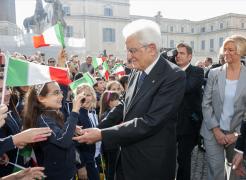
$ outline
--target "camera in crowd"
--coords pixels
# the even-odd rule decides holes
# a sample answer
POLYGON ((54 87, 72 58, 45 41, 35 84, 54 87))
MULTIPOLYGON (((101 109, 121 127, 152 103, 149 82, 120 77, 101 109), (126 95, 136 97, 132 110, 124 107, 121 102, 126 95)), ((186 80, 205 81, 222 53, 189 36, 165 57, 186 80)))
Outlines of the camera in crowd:
POLYGON ((87 99, 83 98, 81 100, 81 104, 85 103, 85 100, 87 99))
MULTIPOLYGON (((81 104, 85 103, 86 98, 84 98, 86 97, 82 98, 80 102, 81 102, 81 104)), ((70 96, 71 101, 73 101, 74 97, 75 99, 73 92, 70 96)))
POLYGON ((161 56, 166 59, 175 64, 176 64, 176 63, 175 59, 178 53, 176 48, 163 48, 161 51, 161 56))

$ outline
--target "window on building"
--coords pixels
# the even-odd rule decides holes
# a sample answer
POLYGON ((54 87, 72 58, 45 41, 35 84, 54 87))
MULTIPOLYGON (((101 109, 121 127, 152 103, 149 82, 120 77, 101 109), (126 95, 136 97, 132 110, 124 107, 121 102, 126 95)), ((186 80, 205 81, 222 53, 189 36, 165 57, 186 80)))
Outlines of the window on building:
POLYGON ((201 50, 205 50, 205 40, 202 40, 201 43, 201 50))
POLYGON ((194 28, 191 28, 191 33, 194 33, 194 28))
POLYGON ((69 6, 63 6, 64 15, 66 16, 70 16, 71 15, 70 8, 69 6))
POLYGON ((223 23, 220 23, 220 29, 223 29, 223 23))
POLYGON ((205 32, 205 27, 202 27, 201 30, 201 32, 205 32))
POLYGON ((175 47, 174 44, 174 40, 170 40, 170 48, 174 48, 175 47))
POLYGON ((210 39, 210 52, 213 52, 214 50, 214 39, 210 39))
POLYGON ((65 33, 66 37, 73 37, 73 26, 66 26, 65 33))
POLYGON ((214 27, 212 26, 211 25, 210 30, 213 31, 214 27))
POLYGON ((181 33, 185 32, 184 31, 184 27, 181 27, 181 33))
POLYGON ((113 16, 113 10, 111 6, 106 6, 108 7, 104 7, 104 16, 113 16))
POLYGON ((224 39, 225 38, 221 37, 219 39, 219 47, 222 47, 224 39))
POLYGON ((170 27, 170 32, 173 32, 173 26, 170 27))
POLYGON ((241 23, 241 28, 244 28, 245 27, 245 23, 241 23))
POLYGON ((194 41, 191 41, 190 44, 191 48, 194 49, 194 41))
POLYGON ((103 28, 103 42, 115 42, 115 29, 111 28, 103 28))

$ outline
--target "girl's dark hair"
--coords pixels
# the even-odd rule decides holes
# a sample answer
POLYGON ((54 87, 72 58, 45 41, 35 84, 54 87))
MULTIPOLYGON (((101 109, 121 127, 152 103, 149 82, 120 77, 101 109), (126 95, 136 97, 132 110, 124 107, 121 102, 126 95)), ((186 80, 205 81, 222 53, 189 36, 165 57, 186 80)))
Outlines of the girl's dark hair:
POLYGON ((12 87, 14 88, 10 88, 11 92, 9 104, 8 109, 9 107, 9 110, 13 111, 19 115, 21 118, 23 114, 23 112, 18 112, 18 110, 16 108, 17 104, 19 100, 24 100, 24 99, 26 92, 25 92, 19 87, 12 87))
MULTIPOLYGON (((59 110, 57 111, 52 111, 52 109, 48 109, 43 105, 39 102, 37 92, 35 88, 33 87, 31 87, 26 94, 25 101, 24 109, 23 114, 23 127, 24 131, 26 129, 33 128, 37 127, 37 121, 38 117, 42 114, 46 116, 48 116, 56 120, 61 127, 62 127, 64 123, 64 119, 62 114, 59 110)), ((39 95, 45 97, 49 92, 48 88, 48 84, 50 83, 54 83, 55 82, 50 82, 48 83, 46 83, 40 92, 39 95)))
POLYGON ((120 83, 126 92, 126 86, 128 83, 128 77, 129 79, 128 75, 123 75, 125 76, 122 76, 119 80, 120 83))
POLYGON ((104 117, 103 116, 105 112, 110 110, 109 103, 110 101, 119 100, 120 97, 119 96, 118 92, 114 91, 107 91, 107 90, 101 95, 100 102, 100 107, 99 118, 101 121, 104 117))

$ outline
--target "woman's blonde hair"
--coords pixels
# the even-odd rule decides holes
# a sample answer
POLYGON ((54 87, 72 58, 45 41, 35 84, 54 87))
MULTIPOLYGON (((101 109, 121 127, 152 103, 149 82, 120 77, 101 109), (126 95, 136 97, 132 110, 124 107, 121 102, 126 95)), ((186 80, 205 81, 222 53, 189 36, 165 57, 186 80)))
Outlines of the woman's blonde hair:
POLYGON ((222 48, 219 50, 223 52, 219 52, 223 54, 224 54, 223 51, 224 51, 224 47, 227 43, 232 42, 235 44, 237 53, 241 56, 246 56, 246 38, 244 36, 238 35, 233 35, 231 36, 226 38, 224 42, 223 43, 222 48))
POLYGON ((91 93, 92 97, 91 106, 90 108, 96 108, 96 103, 97 103, 95 90, 88 84, 83 84, 79 86, 78 87, 76 90, 76 96, 79 92, 80 91, 87 90, 91 93))

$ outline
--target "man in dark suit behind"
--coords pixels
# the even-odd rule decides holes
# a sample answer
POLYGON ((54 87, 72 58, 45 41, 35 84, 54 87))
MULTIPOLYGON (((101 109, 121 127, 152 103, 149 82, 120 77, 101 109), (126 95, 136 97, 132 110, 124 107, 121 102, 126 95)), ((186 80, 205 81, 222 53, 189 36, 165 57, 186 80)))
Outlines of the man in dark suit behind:
POLYGON ((190 62, 192 58, 192 48, 188 45, 183 43, 177 44, 177 49, 178 53, 176 58, 176 62, 179 67, 186 73, 186 84, 184 97, 180 106, 178 113, 177 136, 178 150, 178 154, 177 159, 178 163, 177 180, 190 180, 191 170, 191 154, 193 149, 197 142, 197 137, 198 139, 201 124, 202 120, 202 112, 201 108, 202 98, 202 86, 204 77, 204 73, 202 68, 190 65, 190 62))
POLYGON ((177 111, 185 90, 185 73, 175 65, 160 57, 159 51, 161 44, 161 35, 159 26, 155 22, 148 20, 137 20, 127 25, 123 30, 127 51, 127 57, 133 64, 134 69, 129 79, 129 88, 126 93, 123 116, 124 122, 119 125, 104 129, 85 129, 81 131, 81 136, 73 138, 80 142, 94 143, 96 141, 102 140, 106 147, 115 147, 120 144, 121 150, 117 166, 116 175, 116 180, 171 180, 175 178, 176 150, 176 135, 175 128, 177 111))

